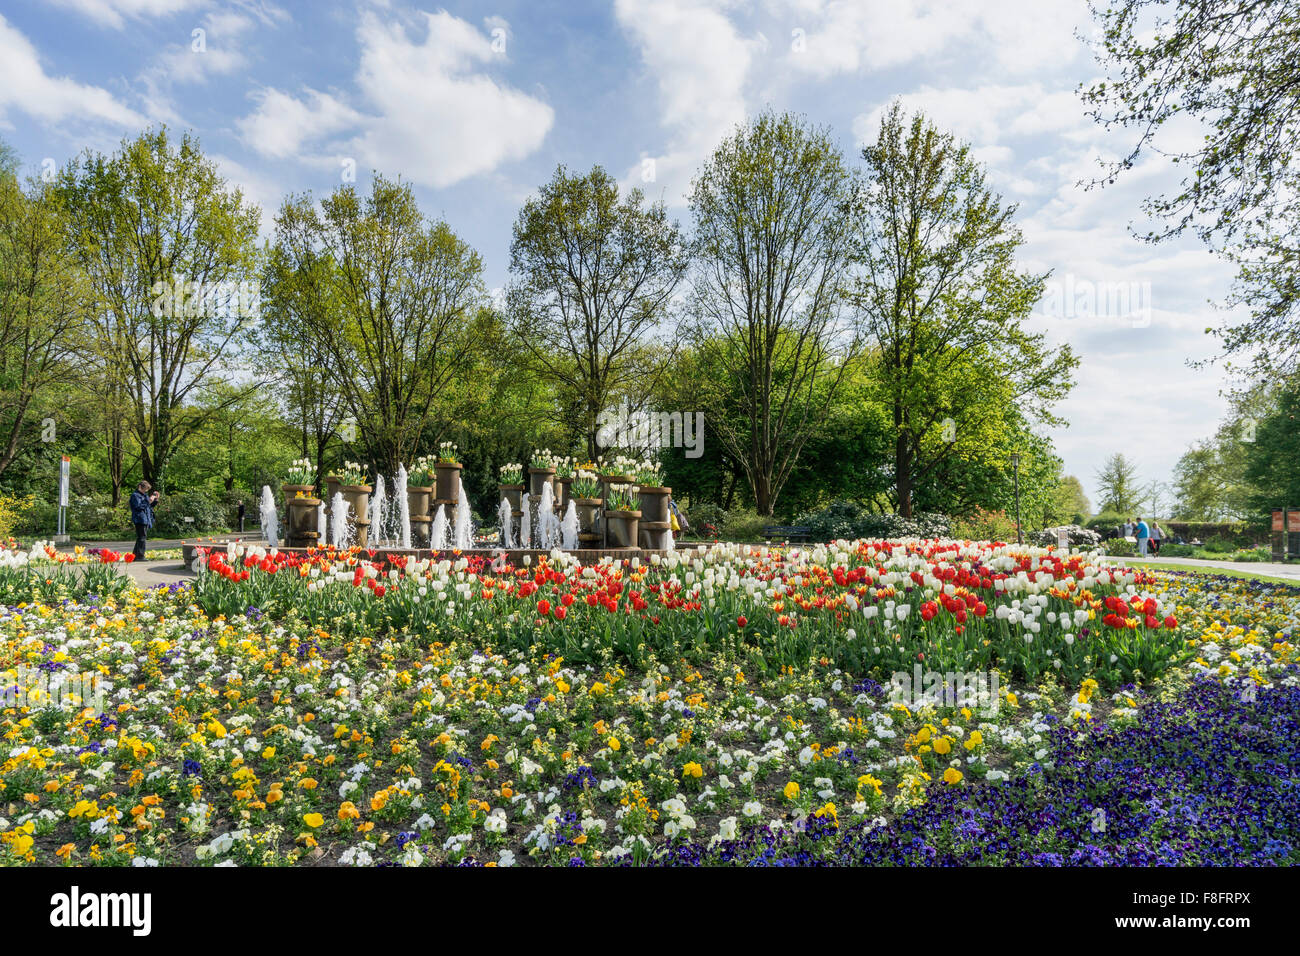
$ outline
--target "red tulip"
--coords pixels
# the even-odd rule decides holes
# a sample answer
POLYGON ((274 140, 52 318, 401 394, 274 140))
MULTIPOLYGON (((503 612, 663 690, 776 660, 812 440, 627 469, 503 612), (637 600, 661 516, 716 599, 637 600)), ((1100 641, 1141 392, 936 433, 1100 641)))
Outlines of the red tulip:
POLYGON ((739 628, 744 629, 747 625, 747 619, 743 614, 737 617, 736 621, 739 628))

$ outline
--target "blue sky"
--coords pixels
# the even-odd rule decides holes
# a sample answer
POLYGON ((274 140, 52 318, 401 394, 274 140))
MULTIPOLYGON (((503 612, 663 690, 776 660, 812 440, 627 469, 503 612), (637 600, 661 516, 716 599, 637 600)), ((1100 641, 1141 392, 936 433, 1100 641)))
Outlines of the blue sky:
POLYGON ((1163 482, 1187 445, 1212 433, 1224 409, 1222 371, 1187 366, 1214 353, 1205 329, 1225 318, 1211 304, 1230 288, 1231 270, 1192 242, 1151 247, 1129 235, 1142 196, 1170 182, 1170 169, 1150 159, 1114 188, 1091 192, 1076 185, 1128 142, 1105 134, 1085 116, 1074 89, 1098 73, 1084 37, 1092 33, 1084 0, 759 0, 612 0, 608 2, 262 2, 250 0, 16 0, 0 11, 0 134, 34 171, 48 158, 58 165, 87 147, 107 151, 151 122, 194 131, 228 177, 264 208, 264 233, 284 193, 331 190, 351 162, 362 186, 373 170, 413 182, 426 213, 443 217, 483 254, 492 287, 507 278, 510 227, 521 201, 561 163, 580 170, 599 163, 688 219, 683 197, 699 164, 736 123, 764 107, 797 110, 832 128, 850 157, 873 135, 879 112, 896 96, 970 142, 1005 198, 1020 204, 1024 265, 1054 274, 1035 325, 1082 354, 1078 387, 1059 409, 1071 426, 1050 432, 1066 464, 1095 499, 1094 472, 1108 454, 1121 449, 1139 461, 1145 479, 1163 482))

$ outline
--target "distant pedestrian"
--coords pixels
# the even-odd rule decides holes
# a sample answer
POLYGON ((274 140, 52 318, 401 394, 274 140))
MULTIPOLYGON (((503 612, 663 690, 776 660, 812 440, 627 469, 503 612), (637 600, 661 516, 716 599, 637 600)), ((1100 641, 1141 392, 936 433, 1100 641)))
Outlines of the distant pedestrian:
POLYGON ((1139 555, 1146 556, 1148 551, 1148 547, 1150 538, 1150 529, 1147 523, 1139 516, 1137 520, 1136 535, 1139 555))
POLYGON ((245 522, 246 508, 242 499, 238 501, 237 508, 238 529, 240 533, 243 533, 245 529, 245 522))
POLYGON ((1129 539, 1133 538, 1135 531, 1135 522, 1133 518, 1128 518, 1122 528, 1122 534, 1124 538, 1129 539))
POLYGON ((679 508, 675 500, 670 497, 669 502, 671 528, 678 538, 688 532, 690 528, 689 523, 684 515, 679 508))
POLYGON ((134 554, 136 560, 144 560, 146 552, 148 531, 154 526, 154 507, 159 499, 159 492, 151 491, 152 487, 148 481, 142 480, 130 497, 129 502, 132 522, 136 531, 134 554))
POLYGON ((1164 535, 1157 521, 1153 518, 1150 528, 1150 547, 1153 554, 1157 556, 1159 555, 1160 548, 1164 535))

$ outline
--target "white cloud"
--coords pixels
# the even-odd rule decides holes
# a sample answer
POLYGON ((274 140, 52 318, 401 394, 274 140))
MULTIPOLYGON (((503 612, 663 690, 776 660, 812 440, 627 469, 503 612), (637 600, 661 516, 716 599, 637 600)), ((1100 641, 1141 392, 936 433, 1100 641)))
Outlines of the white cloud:
POLYGON ((824 79, 840 74, 891 69, 915 62, 933 63, 938 56, 959 45, 980 45, 980 56, 970 62, 986 69, 990 62, 1007 74, 1032 74, 1047 68, 1056 68, 1086 53, 1086 48, 1073 34, 1072 27, 1087 15, 1086 0, 999 0, 995 3, 954 2, 950 0, 770 0, 775 16, 790 26, 791 43, 784 60, 791 69, 824 79))
POLYGON ((253 113, 239 120, 236 124, 245 143, 263 155, 280 159, 297 155, 307 141, 323 139, 358 125, 364 119, 361 115, 330 94, 307 88, 299 98, 270 87, 254 93, 259 106, 253 113))
POLYGON ((118 29, 123 29, 128 19, 135 20, 166 17, 201 5, 204 0, 52 0, 57 4, 86 16, 100 25, 118 29))
MULTIPOLYGON (((1014 138, 1044 135, 1092 135, 1096 129, 1084 113, 1083 106, 1072 90, 1049 90, 1039 83, 1020 84, 985 84, 968 88, 957 87, 937 88, 925 86, 899 97, 906 112, 922 111, 937 125, 977 147, 990 147, 1014 138)), ((854 119, 853 131, 858 143, 875 141, 881 119, 890 104, 884 103, 854 119)))
MULTIPOLYGON (((729 5, 707 0, 616 0, 615 12, 618 22, 640 48, 642 59, 657 82, 661 123, 670 133, 667 150, 649 158, 654 159, 654 190, 663 190, 669 203, 679 202, 687 190, 691 176, 722 139, 747 118, 745 86, 755 53, 767 46, 761 35, 746 40, 723 11, 729 5)), ((642 166, 639 162, 628 172, 629 183, 650 191, 650 184, 642 182, 642 166)))
POLYGON ((41 122, 56 123, 71 119, 90 120, 127 128, 142 126, 146 120, 138 113, 122 104, 103 88, 80 83, 69 77, 55 77, 46 73, 36 49, 25 36, 0 15, 0 117, 4 117, 10 110, 18 110, 41 122))
POLYGON ((191 34, 191 42, 172 46, 161 57, 150 78, 153 82, 186 83, 202 83, 212 76, 232 74, 248 66, 249 61, 240 39, 255 27, 252 17, 230 10, 222 10, 209 13, 202 22, 203 33, 201 42, 191 34))
MULTIPOLYGON (((505 58, 493 48, 493 37, 444 11, 436 14, 421 14, 426 30, 423 40, 412 37, 401 22, 384 22, 370 12, 363 16, 357 33, 361 53, 356 85, 365 109, 353 108, 334 96, 309 89, 299 98, 272 88, 257 93, 258 109, 237 123, 246 143, 263 154, 283 158, 313 145, 331 154, 346 153, 371 166, 439 189, 526 156, 538 148, 554 121, 554 110, 542 100, 500 84, 482 69, 505 58), (336 138, 351 130, 352 137, 336 138)), ((503 20, 491 18, 488 30, 505 29, 503 20)))

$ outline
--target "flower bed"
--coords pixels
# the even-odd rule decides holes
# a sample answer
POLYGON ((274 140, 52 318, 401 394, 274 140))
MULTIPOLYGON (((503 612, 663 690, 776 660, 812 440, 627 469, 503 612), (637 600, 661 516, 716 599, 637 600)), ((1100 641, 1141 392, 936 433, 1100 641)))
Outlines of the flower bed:
POLYGON ((649 655, 702 661, 722 652, 761 672, 826 660, 852 674, 888 675, 921 664, 929 671, 1001 671, 1007 676, 1033 681, 1048 670, 1070 685, 1091 677, 1108 686, 1155 676, 1177 659, 1183 646, 1174 615, 1148 587, 1149 572, 1104 567, 1096 555, 1061 555, 1052 550, 937 541, 861 542, 790 551, 725 544, 675 553, 667 558, 580 566, 559 552, 535 567, 492 569, 483 557, 437 562, 416 560, 379 564, 360 551, 285 555, 235 546, 209 555, 194 592, 198 604, 211 615, 233 617, 251 606, 277 614, 294 610, 308 622, 354 634, 413 634, 446 641, 491 633, 493 646, 518 652, 538 646, 576 663, 615 661, 643 669, 649 655))
POLYGON ((761 551, 689 555, 675 566, 585 569, 551 566, 505 575, 479 565, 372 569, 360 554, 293 564, 255 553, 219 556, 195 584, 0 609, 0 688, 35 675, 99 674, 103 710, 0 707, 0 862, 7 864, 341 864, 711 862, 973 862, 991 839, 1008 842, 996 858, 1020 862, 1283 862, 1296 844, 1294 631, 1300 624, 1300 591, 1195 576, 1106 572, 1080 557, 1073 590, 1094 590, 1090 634, 1075 641, 1177 637, 1176 662, 1142 688, 1101 684, 1121 669, 1094 651, 1097 678, 1012 653, 1008 637, 993 652, 1012 674, 981 707, 891 701, 881 681, 843 667, 837 642, 893 641, 952 653, 956 627, 1026 631, 1063 652, 1065 628, 1046 619, 1059 590, 1073 559, 1047 585, 1018 564, 1057 560, 1046 552, 896 542, 882 559, 879 543, 799 554, 761 551), (946 568, 966 562, 1016 584, 979 586, 991 613, 959 623, 946 568), (1103 623, 1106 598, 1132 596, 1177 616, 1177 627, 1103 623), (1249 831, 1218 849, 1227 807, 1248 794, 1249 831), (1204 823, 1168 821, 1162 807, 1200 811, 1204 823), (204 588, 239 600, 205 612, 204 588), (1107 811, 1105 834, 1085 834, 1097 806, 1107 811), (1087 762, 1097 763, 1098 788, 1087 789, 1087 762), (995 612, 1018 602, 1024 621, 995 612), (894 601, 891 632, 880 625, 894 601))

